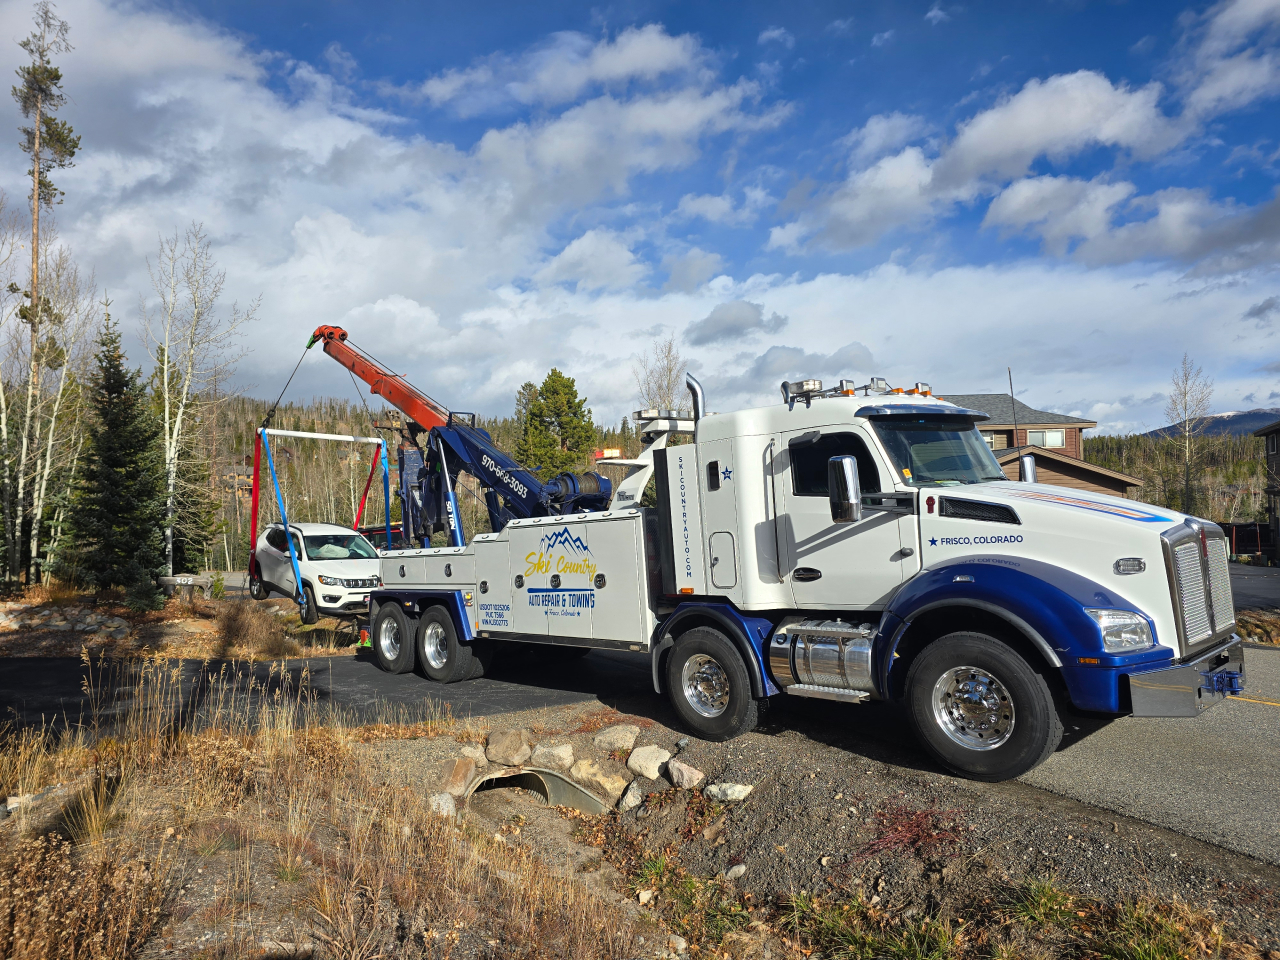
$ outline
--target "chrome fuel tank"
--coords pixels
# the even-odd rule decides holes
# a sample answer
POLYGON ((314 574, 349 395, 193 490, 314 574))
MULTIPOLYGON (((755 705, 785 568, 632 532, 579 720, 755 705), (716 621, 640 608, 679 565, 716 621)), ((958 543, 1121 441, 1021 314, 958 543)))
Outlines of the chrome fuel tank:
POLYGON ((871 625, 853 624, 839 620, 820 621, 808 620, 784 625, 776 631, 771 641, 769 653, 770 667, 776 682, 783 688, 798 685, 840 690, 873 691, 871 659, 871 643, 875 628, 871 625))

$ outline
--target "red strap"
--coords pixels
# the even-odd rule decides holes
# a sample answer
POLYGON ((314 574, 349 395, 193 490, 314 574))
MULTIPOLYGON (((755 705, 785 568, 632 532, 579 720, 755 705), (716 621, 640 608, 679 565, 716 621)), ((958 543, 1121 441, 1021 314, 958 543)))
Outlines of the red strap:
POLYGON ((260 431, 255 431, 255 442, 252 481, 250 526, 250 547, 248 567, 249 576, 253 574, 257 537, 257 526, 260 488, 259 481, 262 435, 260 431))
POLYGON ((365 507, 370 488, 379 464, 379 457, 375 454, 372 459, 370 470, 357 512, 353 529, 359 530, 360 524, 365 507))

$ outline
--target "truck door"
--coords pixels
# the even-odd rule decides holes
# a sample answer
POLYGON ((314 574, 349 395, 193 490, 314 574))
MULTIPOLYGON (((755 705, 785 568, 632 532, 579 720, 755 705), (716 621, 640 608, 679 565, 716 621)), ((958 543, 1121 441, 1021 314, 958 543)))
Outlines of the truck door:
POLYGON ((790 585, 795 606, 803 608, 868 608, 883 605, 904 579, 904 558, 897 514, 867 509, 861 522, 837 525, 831 521, 827 482, 828 460, 834 456, 851 455, 857 458, 862 494, 892 490, 891 473, 858 429, 839 425, 818 430, 789 432, 782 435, 784 464, 776 474, 782 502, 778 520, 780 545, 784 556, 784 574, 790 585))

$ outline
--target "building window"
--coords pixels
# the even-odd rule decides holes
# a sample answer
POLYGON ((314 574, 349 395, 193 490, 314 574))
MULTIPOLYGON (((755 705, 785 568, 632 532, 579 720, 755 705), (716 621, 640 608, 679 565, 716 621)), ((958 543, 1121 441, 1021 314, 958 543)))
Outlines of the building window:
POLYGON ((1267 436, 1267 452, 1273 454, 1277 452, 1277 435, 1273 433, 1267 436))
POLYGON ((995 448, 995 434, 992 432, 981 432, 981 435, 991 450, 995 448))
POLYGON ((1029 430, 1027 444, 1048 448, 1065 448, 1065 430, 1029 430))

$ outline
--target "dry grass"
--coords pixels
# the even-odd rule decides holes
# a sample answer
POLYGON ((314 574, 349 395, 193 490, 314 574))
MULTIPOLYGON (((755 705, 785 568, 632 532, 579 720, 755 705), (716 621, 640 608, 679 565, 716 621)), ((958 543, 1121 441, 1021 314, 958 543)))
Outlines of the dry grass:
POLYGON ((1246 640, 1258 643, 1280 644, 1280 611, 1252 610, 1237 610, 1237 633, 1246 640))
POLYGON ((12 731, 0 743, 0 788, 44 786, 53 777, 78 777, 82 788, 62 813, 62 836, 23 836, 21 825, 0 832, 0 854, 6 867, 0 889, 0 958, 131 958, 164 926, 167 941, 215 935, 199 947, 204 956, 251 954, 265 938, 318 941, 328 956, 444 957, 469 938, 468 953, 501 951, 503 956, 622 958, 633 943, 629 922, 587 889, 554 874, 534 856, 494 839, 469 835, 431 812, 425 796, 392 786, 359 746, 364 742, 452 733, 453 719, 429 706, 388 710, 374 722, 361 722, 312 702, 307 673, 229 663, 197 672, 169 660, 91 663, 92 718, 72 732, 12 731))
POLYGON ((218 655, 224 657, 234 652, 251 659, 275 659, 297 656, 301 649, 300 645, 286 634, 281 618, 270 614, 269 609, 252 601, 236 600, 220 604, 214 624, 220 646, 218 655))

